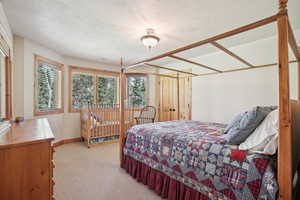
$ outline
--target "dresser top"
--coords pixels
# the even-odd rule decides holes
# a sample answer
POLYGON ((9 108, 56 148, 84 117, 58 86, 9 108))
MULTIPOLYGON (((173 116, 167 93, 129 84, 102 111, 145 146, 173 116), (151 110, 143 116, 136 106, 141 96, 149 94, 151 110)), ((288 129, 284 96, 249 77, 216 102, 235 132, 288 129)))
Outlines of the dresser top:
POLYGON ((17 123, 13 123, 10 129, 7 133, 0 135, 0 149, 9 148, 18 146, 31 144, 49 141, 53 140, 54 138, 53 134, 48 121, 45 117, 41 119, 36 119, 26 120, 23 122, 17 123))

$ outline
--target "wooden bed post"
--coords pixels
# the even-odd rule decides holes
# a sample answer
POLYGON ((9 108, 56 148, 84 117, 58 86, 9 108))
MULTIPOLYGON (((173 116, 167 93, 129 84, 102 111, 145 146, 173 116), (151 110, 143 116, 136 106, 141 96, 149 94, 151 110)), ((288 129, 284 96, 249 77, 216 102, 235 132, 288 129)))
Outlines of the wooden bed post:
POLYGON ((119 147, 120 151, 120 165, 122 168, 123 156, 123 149, 125 142, 125 104, 124 102, 126 98, 125 92, 126 90, 126 80, 125 71, 123 67, 123 62, 121 58, 121 64, 120 83, 120 102, 119 100, 120 108, 120 127, 119 125, 120 131, 119 147))
POLYGON ((179 74, 177 71, 177 115, 179 121, 180 119, 180 85, 179 74))
POLYGON ((288 26, 287 3, 288 0, 279 0, 280 9, 279 16, 277 20, 278 26, 278 42, 279 76, 279 128, 278 161, 278 173, 279 195, 280 200, 292 200, 292 147, 291 120, 290 102, 289 89, 289 72, 288 49, 288 26))

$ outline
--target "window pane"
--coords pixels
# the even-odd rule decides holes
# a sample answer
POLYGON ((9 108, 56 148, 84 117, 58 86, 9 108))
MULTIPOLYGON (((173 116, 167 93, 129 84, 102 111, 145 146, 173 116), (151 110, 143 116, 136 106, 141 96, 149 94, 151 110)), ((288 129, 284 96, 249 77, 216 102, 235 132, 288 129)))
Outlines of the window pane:
POLYGON ((145 85, 147 78, 143 76, 139 77, 140 76, 136 76, 132 77, 128 77, 127 81, 128 89, 128 105, 131 107, 135 107, 140 108, 145 106, 146 104, 146 89, 145 85))
POLYGON ((90 103, 94 103, 94 82, 93 78, 95 78, 91 75, 83 74, 72 74, 72 105, 73 109, 79 109, 86 105, 90 103))
POLYGON ((59 97, 58 90, 59 71, 52 65, 47 63, 41 62, 39 64, 38 62, 37 75, 37 110, 43 111, 46 110, 56 109, 60 107, 58 100, 59 97))
POLYGON ((5 57, 0 51, 0 96, 1 94, 0 103, 0 114, 1 112, 0 120, 1 120, 7 117, 6 108, 6 68, 5 57))
POLYGON ((98 103, 103 104, 107 104, 112 105, 110 104, 115 104, 117 100, 117 79, 112 77, 98 77, 98 87, 97 85, 98 93, 98 103))

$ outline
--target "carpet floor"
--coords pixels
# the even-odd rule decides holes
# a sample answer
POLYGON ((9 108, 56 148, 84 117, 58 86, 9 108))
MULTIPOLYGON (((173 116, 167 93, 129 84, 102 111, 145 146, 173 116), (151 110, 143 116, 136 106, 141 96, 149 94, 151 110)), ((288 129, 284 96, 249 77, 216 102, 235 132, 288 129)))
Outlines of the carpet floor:
POLYGON ((55 183, 54 190, 54 196, 56 200, 135 200, 162 200, 154 192, 150 190, 144 185, 139 183, 119 167, 119 155, 118 144, 106 144, 96 147, 88 149, 83 143, 72 143, 55 148, 54 159, 55 166, 54 173, 54 179, 55 183))

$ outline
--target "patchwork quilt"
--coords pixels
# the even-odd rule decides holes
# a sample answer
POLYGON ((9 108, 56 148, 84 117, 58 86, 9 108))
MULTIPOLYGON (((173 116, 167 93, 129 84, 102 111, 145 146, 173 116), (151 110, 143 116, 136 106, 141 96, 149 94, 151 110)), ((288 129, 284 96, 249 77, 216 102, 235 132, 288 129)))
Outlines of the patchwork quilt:
POLYGON ((205 195, 211 199, 230 199, 235 200, 268 199, 276 199, 276 195, 278 188, 275 176, 274 165, 275 161, 272 157, 239 150, 237 145, 227 145, 222 137, 226 125, 217 123, 205 123, 197 121, 171 121, 139 125, 134 126, 128 130, 126 142, 124 149, 124 154, 149 166, 164 173, 172 178, 177 180, 198 191, 205 195))

